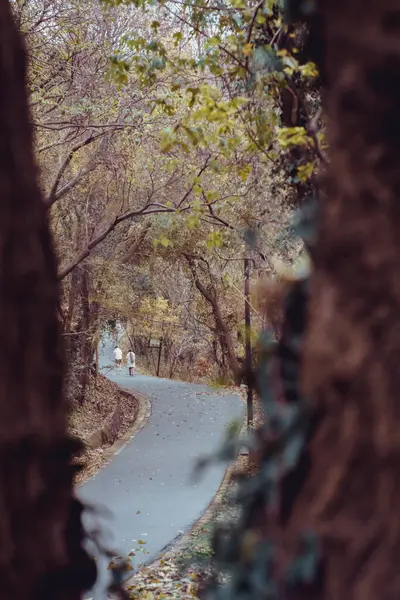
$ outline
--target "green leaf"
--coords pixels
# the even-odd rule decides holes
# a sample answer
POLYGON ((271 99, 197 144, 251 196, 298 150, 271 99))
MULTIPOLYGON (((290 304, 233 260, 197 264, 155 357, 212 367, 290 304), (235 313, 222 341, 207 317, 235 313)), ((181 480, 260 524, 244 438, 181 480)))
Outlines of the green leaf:
POLYGON ((313 174, 316 162, 309 162, 305 164, 297 167, 297 173, 298 177, 301 182, 306 182, 313 174))
POLYGON ((303 127, 292 127, 290 128, 277 128, 277 137, 278 141, 282 148, 288 149, 294 146, 308 146, 310 142, 306 129, 303 127))
POLYGON ((216 161, 215 159, 210 162, 210 168, 213 172, 218 173, 220 172, 222 167, 221 163, 217 160, 216 161))
POLYGON ((209 232, 206 242, 206 247, 210 250, 214 249, 215 248, 221 248, 223 244, 223 233, 220 231, 209 232))
POLYGON ((221 42, 221 38, 218 36, 214 36, 210 38, 209 38, 207 42, 207 45, 210 47, 217 47, 221 42))
POLYGON ((187 222, 188 228, 192 230, 196 228, 199 224, 199 217, 196 215, 192 215, 188 217, 187 222))
POLYGON ((173 38, 178 42, 183 40, 183 36, 182 32, 178 31, 173 34, 173 38))
POLYGON ((212 191, 207 191, 205 195, 206 195, 207 202, 211 203, 218 199, 220 196, 219 192, 211 190, 212 191))
POLYGON ((238 169, 238 174, 244 183, 245 182, 246 182, 252 170, 252 169, 251 165, 246 165, 238 169))

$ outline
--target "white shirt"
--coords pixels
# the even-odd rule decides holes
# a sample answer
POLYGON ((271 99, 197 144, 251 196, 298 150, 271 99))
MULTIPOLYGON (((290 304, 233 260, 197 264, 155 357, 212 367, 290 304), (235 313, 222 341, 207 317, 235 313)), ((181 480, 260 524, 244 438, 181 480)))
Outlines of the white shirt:
POLYGON ((114 352, 113 350, 114 359, 117 360, 122 360, 122 352, 120 348, 115 348, 114 352))
POLYGON ((128 365, 128 366, 135 367, 135 353, 133 352, 128 352, 126 358, 128 365))

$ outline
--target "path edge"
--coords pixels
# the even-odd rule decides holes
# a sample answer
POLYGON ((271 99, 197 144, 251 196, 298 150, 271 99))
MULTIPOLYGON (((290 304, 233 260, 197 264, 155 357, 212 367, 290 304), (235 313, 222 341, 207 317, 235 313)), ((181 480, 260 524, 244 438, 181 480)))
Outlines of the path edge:
MULTIPOLYGON (((148 397, 141 393, 120 386, 121 391, 132 396, 138 400, 139 406, 137 416, 132 426, 128 428, 126 432, 111 445, 104 450, 103 455, 105 460, 97 471, 88 478, 90 479, 94 477, 104 468, 109 465, 113 458, 120 454, 125 447, 131 442, 140 430, 144 428, 151 414, 152 406, 148 397)), ((84 484, 88 480, 84 480, 80 485, 84 484)))
POLYGON ((130 443, 137 434, 146 424, 151 414, 152 407, 149 398, 144 394, 121 387, 121 390, 125 393, 130 395, 137 399, 139 403, 138 413, 134 423, 125 433, 108 448, 104 451, 104 455, 110 460, 124 449, 124 447, 130 443))
MULTIPOLYGON (((204 511, 200 516, 189 528, 185 533, 171 541, 165 552, 161 552, 159 556, 152 561, 143 565, 142 569, 152 568, 156 568, 163 562, 173 559, 186 545, 195 529, 204 524, 208 523, 211 519, 216 508, 220 503, 231 482, 232 478, 240 452, 239 450, 236 457, 232 461, 227 468, 225 472, 219 487, 216 493, 204 511)), ((238 437, 242 439, 247 430, 247 410, 246 410, 242 426, 238 437)), ((123 583, 125 589, 134 583, 136 572, 123 583)))

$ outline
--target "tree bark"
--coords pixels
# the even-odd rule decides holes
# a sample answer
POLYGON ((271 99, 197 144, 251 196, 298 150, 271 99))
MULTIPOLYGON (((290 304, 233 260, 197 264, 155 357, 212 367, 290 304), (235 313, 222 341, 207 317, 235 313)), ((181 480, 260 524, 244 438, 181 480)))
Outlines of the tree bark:
POLYGON ((25 84, 26 68, 23 44, 14 24, 8 2, 0 0, 0 335, 3 351, 0 355, 0 573, 0 597, 5 600, 78 599, 94 583, 96 567, 83 548, 82 507, 73 495, 73 468, 71 461, 78 446, 68 435, 68 406, 63 394, 64 365, 58 316, 59 296, 55 255, 50 235, 45 205, 39 189, 33 151, 33 143, 25 84))
POLYGON ((233 341, 228 327, 222 315, 216 293, 206 287, 201 281, 196 271, 195 263, 192 257, 186 254, 185 255, 186 260, 192 273, 193 279, 196 287, 201 294, 210 305, 212 309, 216 327, 221 346, 222 352, 226 356, 231 370, 235 377, 240 373, 240 366, 235 353, 233 341))
POLYGON ((89 298, 89 282, 90 274, 87 268, 78 267, 72 274, 73 300, 73 310, 69 310, 69 328, 66 332, 66 352, 68 364, 68 372, 67 389, 71 401, 83 405, 85 401, 88 382, 88 377, 93 365, 94 349, 94 337, 92 329, 92 321, 91 308, 89 298))
POLYGON ((87 269, 81 269, 81 293, 82 315, 80 329, 82 334, 80 342, 81 344, 81 367, 79 382, 80 386, 79 395, 79 402, 82 406, 85 401, 89 373, 91 369, 93 355, 91 352, 92 343, 90 329, 91 324, 90 315, 89 290, 89 273, 87 269))
POLYGON ((324 415, 311 446, 312 470, 308 481, 298 499, 289 529, 313 525, 322 538, 325 566, 324 588, 319 597, 331 600, 397 600, 400 595, 399 553, 400 549, 400 411, 398 397, 400 386, 400 211, 399 207, 400 165, 400 6, 398 0, 338 0, 334 2, 326 0, 320 3, 325 32, 323 66, 326 79, 326 104, 330 125, 329 195, 321 201, 322 217, 315 253, 315 272, 312 277, 308 335, 304 363, 304 385, 307 395, 324 415))

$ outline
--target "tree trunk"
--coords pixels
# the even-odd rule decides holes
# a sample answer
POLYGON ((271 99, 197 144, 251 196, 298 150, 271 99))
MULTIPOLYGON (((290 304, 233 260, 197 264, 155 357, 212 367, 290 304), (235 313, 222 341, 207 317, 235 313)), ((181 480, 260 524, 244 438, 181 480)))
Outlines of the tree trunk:
POLYGON ((91 327, 89 296, 89 274, 87 268, 78 267, 72 275, 71 289, 75 290, 70 295, 74 303, 70 304, 68 316, 66 322, 69 323, 69 330, 65 332, 67 341, 66 345, 68 364, 68 370, 67 389, 71 401, 83 406, 85 399, 88 381, 88 377, 92 364, 93 357, 91 327))
POLYGON ((80 294, 82 309, 82 316, 80 324, 80 331, 77 332, 82 334, 78 337, 80 344, 80 361, 81 365, 79 381, 80 390, 79 391, 79 402, 82 406, 85 401, 89 373, 91 369, 93 356, 91 352, 92 344, 90 329, 90 316, 89 293, 89 275, 88 270, 85 268, 81 270, 81 281, 80 294))
POLYGON ((76 300, 78 279, 78 273, 76 269, 71 276, 70 288, 68 296, 68 308, 64 326, 65 332, 70 333, 72 325, 74 316, 76 300))
POLYGON ((99 371, 99 352, 98 343, 95 348, 95 388, 97 388, 99 371))
POLYGON ((33 144, 25 85, 25 52, 11 15, 8 2, 0 0, 0 303, 0 335, 3 351, 0 355, 0 476, 1 500, 0 523, 0 597, 5 600, 77 599, 94 583, 96 568, 82 548, 84 535, 81 524, 81 505, 73 496, 73 469, 71 462, 78 445, 69 438, 67 419, 68 407, 62 393, 64 366, 61 348, 58 315, 59 295, 56 264, 45 207, 37 182, 37 174, 33 154, 33 144))
POLYGON ((399 554, 400 550, 400 408, 398 397, 400 386, 400 168, 400 5, 398 0, 335 0, 324 0, 321 4, 325 33, 326 104, 330 123, 330 178, 329 195, 322 203, 322 219, 315 255, 315 271, 311 283, 311 301, 304 373, 305 391, 324 415, 311 446, 312 471, 308 481, 297 501, 291 527, 314 525, 322 538, 325 564, 325 582, 321 598, 332 600, 397 600, 400 596, 399 554))
POLYGON ((212 309, 219 340, 223 354, 227 359, 231 370, 235 377, 237 376, 240 371, 240 366, 235 353, 233 341, 230 331, 222 315, 217 296, 215 292, 207 288, 201 281, 196 271, 195 263, 192 257, 188 255, 184 255, 188 264, 192 274, 196 288, 210 305, 212 309))

